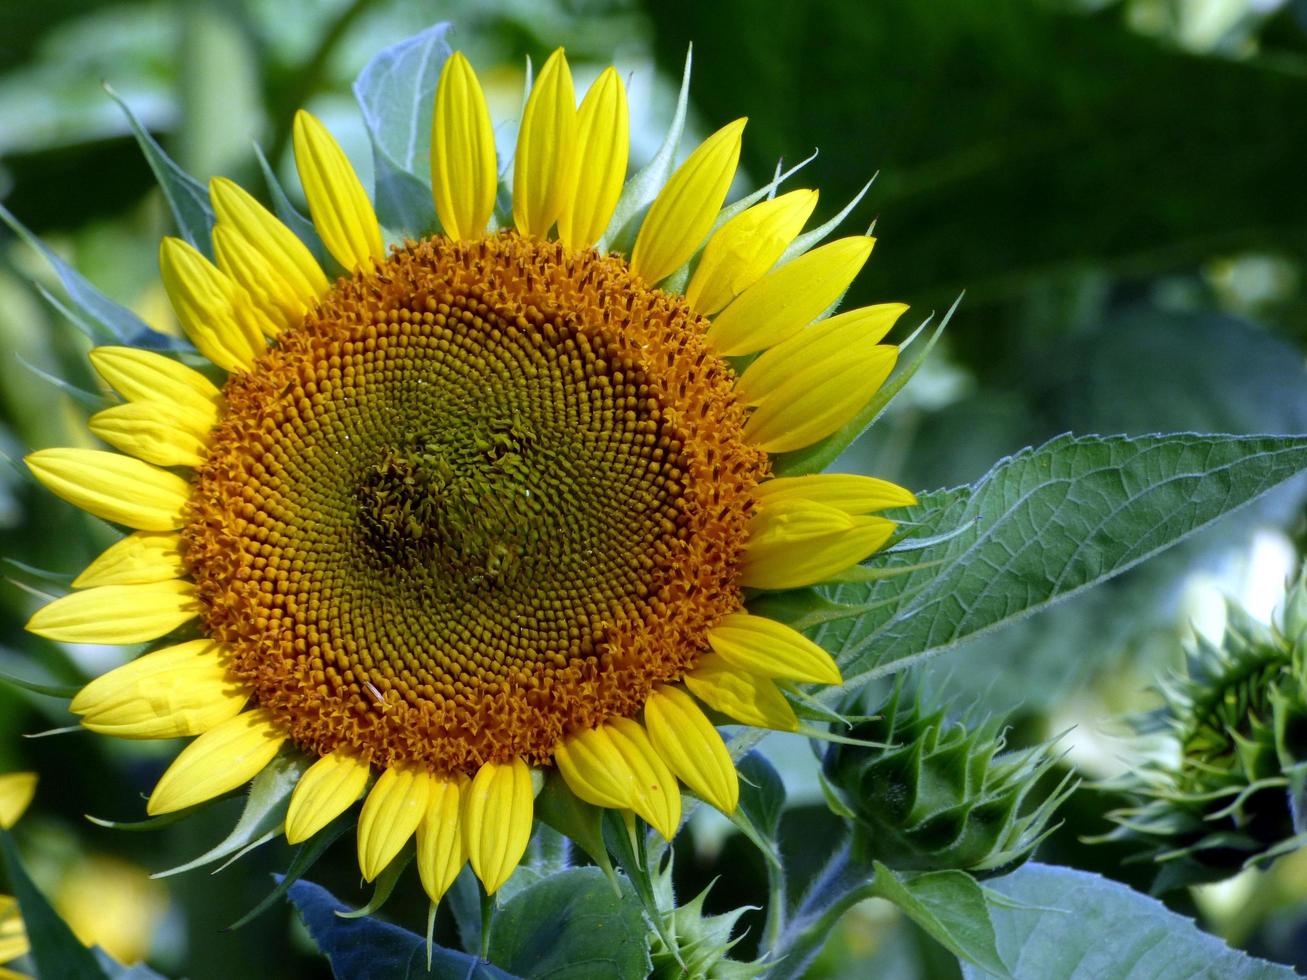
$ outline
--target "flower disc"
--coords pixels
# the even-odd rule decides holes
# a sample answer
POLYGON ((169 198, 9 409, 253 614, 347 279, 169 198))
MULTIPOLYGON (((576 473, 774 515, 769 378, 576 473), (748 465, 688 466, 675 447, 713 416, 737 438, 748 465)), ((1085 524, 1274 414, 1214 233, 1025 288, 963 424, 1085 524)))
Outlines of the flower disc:
POLYGON ((706 646, 707 630, 742 605, 738 581, 754 486, 767 475, 766 455, 745 442, 730 369, 701 340, 708 323, 679 298, 646 287, 619 259, 509 233, 469 242, 430 238, 397 252, 374 272, 340 280, 302 325, 284 332, 249 374, 235 374, 226 387, 227 411, 193 484, 184 549, 210 632, 233 648, 232 670, 300 743, 322 753, 344 748, 377 765, 414 765, 442 774, 521 757, 545 763, 561 736, 639 711, 654 684, 682 677, 706 646))

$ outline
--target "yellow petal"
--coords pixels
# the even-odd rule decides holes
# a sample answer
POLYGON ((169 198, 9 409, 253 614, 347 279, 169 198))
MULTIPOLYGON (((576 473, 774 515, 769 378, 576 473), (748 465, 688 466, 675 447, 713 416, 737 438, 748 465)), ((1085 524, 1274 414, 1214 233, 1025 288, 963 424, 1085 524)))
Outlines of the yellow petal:
POLYGON ((0 775, 0 828, 8 829, 14 825, 30 804, 35 792, 37 781, 37 774, 28 772, 18 772, 0 775))
POLYGON ((420 878, 427 895, 433 903, 438 903, 451 885, 468 859, 461 826, 461 808, 470 782, 464 775, 456 778, 433 777, 426 810, 417 830, 417 862, 420 878))
POLYGON ((558 237, 566 246, 578 249, 590 248, 603 235, 611 220, 625 180, 629 154, 629 113, 624 86, 616 70, 609 66, 595 81, 582 101, 577 118, 574 165, 572 171, 575 185, 571 194, 565 195, 558 221, 558 237))
POLYGON ((678 687, 664 685, 654 689, 644 704, 644 718, 649 737, 657 752, 679 779, 701 798, 726 814, 733 813, 738 804, 739 786, 737 773, 731 756, 718 732, 690 696, 678 687))
POLYGON ((634 794, 629 807, 670 841, 674 836, 679 826, 681 814, 681 798, 673 773, 654 747, 643 727, 632 719, 618 717, 609 720, 605 725, 613 742, 634 774, 634 794))
POLYGON ((212 640, 194 640, 153 651, 106 673, 86 684, 73 700, 69 710, 80 716, 83 727, 103 734, 130 739, 162 739, 200 735, 239 715, 248 700, 248 691, 227 674, 228 657, 222 647, 212 640))
POLYGON ((205 802, 237 788, 250 780, 265 768, 275 757, 286 737, 264 709, 255 709, 236 716, 201 734, 182 751, 159 780, 147 804, 147 813, 152 816, 176 811, 205 802))
POLYGON ((109 547, 88 566, 71 584, 77 589, 113 585, 136 585, 160 582, 183 577, 185 572, 181 551, 181 536, 177 534, 141 531, 128 535, 109 547))
POLYGON ((888 481, 862 475, 831 473, 770 479, 760 484, 753 491, 754 498, 760 507, 787 504, 797 501, 813 501, 838 509, 849 515, 860 515, 885 509, 911 506, 917 503, 915 495, 910 491, 888 481))
POLYGON ((189 494, 188 483, 176 475, 143 462, 114 452, 72 448, 57 448, 38 451, 27 456, 25 461, 35 477, 57 496, 100 518, 138 530, 165 531, 180 528, 184 522, 182 514, 189 494))
POLYGON ((299 109, 294 117, 293 138, 296 167, 302 183, 314 225, 328 251, 347 271, 369 271, 386 258, 380 227, 368 196, 343 150, 323 124, 308 112, 299 109))
MULTIPOLYGON (((16 899, 6 895, 0 895, 0 963, 5 963, 23 956, 30 950, 20 909, 16 899)), ((29 976, 0 967, 0 980, 33 980, 29 976)))
POLYGON ((375 783, 364 804, 358 821, 358 859, 361 872, 366 881, 373 881, 398 854, 415 832, 425 812, 433 777, 424 770, 394 767, 384 771, 375 783))
POLYGON ((76 643, 130 644, 156 639, 174 630, 199 614, 201 607, 194 594, 193 583, 183 580, 170 580, 151 584, 102 586, 74 592, 48 603, 32 616, 26 627, 29 632, 57 641, 76 643))
POLYGON ((95 413, 89 421, 90 431, 99 438, 118 449, 146 462, 162 466, 199 466, 207 455, 210 429, 204 426, 203 420, 178 407, 151 402, 130 402, 95 413))
POLYGON ((431 171, 433 195, 436 211, 446 235, 455 240, 482 237, 493 212, 498 182, 494 137, 488 107, 476 74, 462 53, 456 51, 446 61, 439 80, 433 112, 431 150, 431 171))
POLYGON ((652 204, 639 232, 631 257, 630 269, 651 284, 656 284, 688 261, 703 243, 719 213, 736 171, 741 147, 742 134, 746 121, 742 118, 726 125, 703 142, 673 174, 652 204))
POLYGON ((803 587, 825 580, 855 565, 880 548, 890 537, 895 527, 893 522, 875 516, 851 516, 833 507, 813 501, 798 500, 762 509, 752 519, 740 582, 747 587, 777 590, 803 587))
POLYGON ((464 839, 473 869, 488 893, 493 894, 506 882, 519 863, 529 841, 533 820, 533 787, 529 768, 520 758, 508 763, 485 763, 475 775, 467 792, 462 813, 464 839))
POLYGON ((301 775, 292 794, 285 822, 285 835, 288 843, 294 845, 311 838, 352 805, 365 791, 371 770, 369 764, 339 750, 320 758, 301 775))
POLYGON ((545 238, 561 211, 565 200, 572 192, 577 114, 572 76, 562 48, 558 48, 546 61, 533 86, 523 113, 515 155, 513 193, 513 214, 516 227, 523 234, 545 238))
POLYGON ((718 353, 729 356, 749 354, 778 344, 793 336, 838 301, 861 269, 872 251, 874 240, 866 235, 837 240, 813 250, 773 270, 744 292, 717 317, 706 335, 718 353))
POLYGON ((94 367, 104 380, 129 401, 161 404, 168 407, 174 406, 190 414, 204 417, 208 429, 218 423, 220 396, 219 389, 202 374, 169 357, 154 352, 127 347, 107 346, 93 349, 88 355, 94 367))
POLYGON ((280 311, 274 318, 283 326, 292 326, 300 321, 303 315, 329 288, 327 277, 306 245, 251 195, 233 181, 218 177, 210 182, 210 196, 222 235, 215 230, 215 252, 219 265, 267 307, 280 311))
POLYGON ((798 720, 789 704, 771 679, 744 671, 726 662, 719 656, 710 654, 702 657, 695 669, 684 677, 684 683, 694 696, 715 710, 747 725, 782 731, 798 731, 798 720))
POLYGON ((716 314, 737 296, 760 279, 778 260, 803 227, 815 208, 818 198, 818 191, 805 189, 791 192, 752 206, 725 223, 710 239, 684 295, 689 304, 704 315, 716 314))
POLYGON ((792 628, 767 618, 746 613, 729 614, 708 632, 708 641, 713 650, 730 664, 755 674, 796 681, 832 685, 839 685, 843 681, 839 669, 828 652, 792 628))
POLYGON ((594 805, 614 809, 628 809, 632 807, 635 791, 635 774, 614 741, 612 733, 606 724, 596 728, 569 735, 556 745, 554 759, 560 774, 577 797, 594 805))
POLYGON ((167 237, 161 242, 159 256, 162 283, 184 332, 206 358, 226 371, 248 370, 266 347, 265 335, 274 332, 265 315, 255 307, 248 294, 229 276, 181 239, 167 237))
POLYGON ((747 404, 754 405, 795 375, 811 368, 835 363, 850 350, 869 348, 879 342, 907 308, 906 304, 888 303, 855 309, 816 323, 784 342, 764 352, 750 364, 736 382, 735 391, 747 404))

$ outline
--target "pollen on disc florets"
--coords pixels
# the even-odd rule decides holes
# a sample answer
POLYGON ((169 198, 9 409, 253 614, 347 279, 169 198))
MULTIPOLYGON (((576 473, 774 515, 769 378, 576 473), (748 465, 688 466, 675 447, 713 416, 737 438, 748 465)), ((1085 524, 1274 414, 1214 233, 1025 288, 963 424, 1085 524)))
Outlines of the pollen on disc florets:
POLYGON ((706 323, 681 300, 646 286, 620 260, 508 233, 471 242, 431 238, 400 249, 375 272, 341 280, 299 327, 284 332, 250 372, 232 377, 210 455, 196 474, 185 535, 186 555, 210 632, 233 648, 233 671, 300 744, 323 753, 341 748, 379 765, 411 764, 437 772, 472 771, 484 762, 523 757, 543 764, 562 735, 639 711, 653 684, 681 677, 706 646, 706 630, 742 604, 738 579, 753 487, 767 472, 766 456, 742 440, 743 411, 732 394, 732 371, 702 342, 706 323))

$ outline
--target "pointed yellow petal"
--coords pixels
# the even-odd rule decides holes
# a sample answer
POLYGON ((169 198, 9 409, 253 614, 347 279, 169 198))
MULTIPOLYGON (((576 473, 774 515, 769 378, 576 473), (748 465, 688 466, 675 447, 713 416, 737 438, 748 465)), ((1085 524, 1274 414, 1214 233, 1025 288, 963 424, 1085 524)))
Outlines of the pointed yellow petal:
POLYGON ((219 417, 220 391, 204 375, 162 354, 128 347, 107 346, 93 349, 89 356, 94 367, 104 380, 129 401, 161 404, 167 407, 174 406, 192 415, 204 417, 207 429, 216 425, 219 417))
POLYGON ((227 671, 228 657, 222 647, 212 640, 195 640, 156 650, 129 662, 89 682, 72 701, 69 710, 80 716, 83 727, 102 734, 131 739, 162 739, 200 735, 239 715, 249 698, 245 687, 231 679, 227 671))
POLYGON ((837 240, 813 250, 773 270, 744 292, 717 317, 708 331, 708 340, 720 354, 730 356, 749 354, 775 345, 792 337, 839 300, 871 254, 874 239, 865 235, 837 240))
POLYGON ((182 512, 188 499, 189 485, 182 478, 143 462, 112 452, 71 448, 39 450, 27 456, 25 461, 35 477, 57 496, 100 518, 138 530, 165 531, 180 528, 184 523, 182 512))
POLYGON ((224 178, 214 178, 210 183, 210 195, 218 222, 214 238, 215 252, 219 265, 269 309, 275 308, 278 312, 273 318, 283 327, 293 326, 301 320, 304 313, 329 289, 329 283, 319 264, 305 244, 252 196, 237 184, 224 178))
POLYGON ((427 771, 395 767, 388 769, 381 774, 365 801, 358 821, 358 859, 361 872, 366 881, 373 881, 396 856, 414 834, 425 812, 433 778, 427 771))
POLYGON ((827 367, 835 363, 850 350, 867 349, 879 342, 907 308, 906 304, 888 303, 855 309, 816 323, 784 342, 764 352, 750 364, 736 382, 735 391, 747 404, 755 405, 788 380, 815 367, 827 367))
POLYGON ((535 81, 523 113, 515 156, 513 190, 513 213, 515 225, 520 233, 545 238, 562 209, 564 201, 572 192, 577 114, 572 76, 561 47, 548 58, 535 81))
POLYGON ((656 284, 688 261, 703 243, 719 213, 736 171, 741 147, 742 134, 746 121, 742 118, 726 125, 703 142, 673 174, 651 206, 638 234, 631 257, 630 268, 650 284, 656 284))
POLYGON ((146 462, 162 466, 199 466, 207 455, 210 429, 204 426, 204 421, 177 406, 165 407, 162 403, 144 402, 130 402, 95 413, 89 421, 90 431, 99 438, 118 449, 146 462))
POLYGON ((301 179, 313 222, 328 252, 348 271, 370 271, 386 258, 380 227, 368 196, 343 150, 323 124, 308 112, 299 109, 294 117, 293 138, 296 167, 301 179))
POLYGON ((506 882, 519 863, 529 841, 533 820, 533 787, 529 768, 520 758, 508 763, 485 763, 473 778, 465 799, 462 814, 464 838, 473 869, 488 893, 493 894, 506 882))
POLYGON ((181 536, 174 533, 142 532, 128 535, 108 548, 89 565, 71 584, 76 588, 85 588, 114 585, 140 585, 182 578, 185 574, 181 551, 181 536))
POLYGON ((835 662, 828 652, 792 628, 767 618, 746 613, 729 614, 708 632, 708 641, 713 650, 730 664, 755 674, 801 682, 834 685, 842 684, 842 676, 835 662))
POLYGON ((694 696, 715 710, 747 725, 781 731, 798 731, 798 720, 789 704, 771 679, 744 671, 726 662, 719 656, 710 654, 702 657, 695 669, 684 677, 684 683, 694 696))
POLYGON ((8 829, 14 825, 29 805, 34 795, 37 783, 37 774, 28 772, 19 772, 0 775, 0 828, 8 829))
POLYGON ((362 796, 370 776, 370 766, 353 756, 338 750, 320 758, 302 774, 293 791, 285 822, 285 836, 288 843, 294 845, 307 840, 324 828, 362 796))
POLYGON ((560 774, 577 797, 594 805, 614 809, 628 809, 632 807, 635 791, 635 774, 615 742, 608 726, 602 725, 597 728, 576 733, 561 740, 555 747, 555 762, 560 774))
POLYGON ((204 356, 226 371, 248 370, 266 347, 265 335, 274 332, 265 315, 254 306, 247 293, 229 276, 181 239, 167 237, 161 242, 159 256, 162 283, 184 332, 204 356))
POLYGON ((910 491, 888 481, 866 476, 851 474, 828 473, 793 477, 774 478, 758 485, 752 493, 760 508, 806 500, 828 505, 851 515, 860 515, 885 509, 911 506, 917 503, 915 495, 910 491))
POLYGON ((796 500, 762 509, 752 518, 740 582, 747 587, 771 590, 797 588, 823 581, 857 564, 885 544, 896 526, 892 521, 872 516, 851 516, 833 507, 813 501, 796 500))
POLYGON ((417 862, 420 879, 431 902, 438 904, 468 859, 461 826, 461 809, 470 782, 464 775, 456 778, 434 777, 425 812, 417 830, 417 862))
POLYGON ((733 813, 738 804, 739 786, 737 773, 731 756, 718 732, 690 696, 678 687, 663 685, 652 691, 644 706, 644 718, 649 737, 657 752, 679 779, 701 798, 726 814, 733 813))
POLYGON ((681 797, 673 773, 654 747, 643 727, 632 719, 618 717, 609 720, 605 725, 613 742, 635 775, 634 794, 629 807, 670 841, 674 837, 680 823, 681 812, 681 797))
POLYGON ((264 709, 255 709, 236 716, 201 734, 182 751, 159 780, 147 804, 147 813, 152 816, 176 811, 205 802, 237 788, 252 779, 274 759, 286 737, 264 709))
POLYGON ((794 191, 752 206, 725 223, 710 239, 684 295, 690 305, 706 316, 715 314, 757 281, 777 262, 811 215, 818 201, 818 191, 805 189, 794 191))
POLYGON ((493 211, 498 183, 494 138, 489 111, 476 74, 462 53, 456 51, 446 60, 438 85, 433 112, 431 150, 431 176, 435 207, 445 234, 454 240, 482 237, 493 211))
POLYGON ((565 196, 558 222, 558 238, 569 247, 579 249, 589 248, 604 234, 615 210, 625 180, 629 154, 629 115, 624 85, 615 69, 609 66, 594 82, 582 102, 577 117, 574 163, 572 173, 575 183, 572 193, 565 196))
POLYGON ((130 644, 156 639, 174 630, 199 614, 201 607, 194 594, 194 584, 185 580, 170 580, 151 584, 102 586, 74 592, 50 602, 33 614, 26 627, 29 632, 57 641, 76 643, 130 644))

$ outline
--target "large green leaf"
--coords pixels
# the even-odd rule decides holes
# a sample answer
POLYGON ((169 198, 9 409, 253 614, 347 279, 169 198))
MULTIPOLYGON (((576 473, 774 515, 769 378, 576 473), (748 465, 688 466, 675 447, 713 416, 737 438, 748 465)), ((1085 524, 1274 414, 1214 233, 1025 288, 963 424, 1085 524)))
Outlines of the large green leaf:
MULTIPOLYGON (((824 588, 824 597, 863 611, 858 615, 824 624, 813 635, 838 657, 847 679, 885 674, 1073 595, 1146 559, 1307 468, 1307 437, 1248 437, 1178 434, 1141 437, 1062 437, 1003 461, 973 486, 925 495, 904 517, 914 522, 913 536, 935 542, 922 549, 891 553, 875 561, 877 568, 914 569, 888 578, 824 588)), ((771 604, 793 618, 794 602, 779 597, 771 604)))

